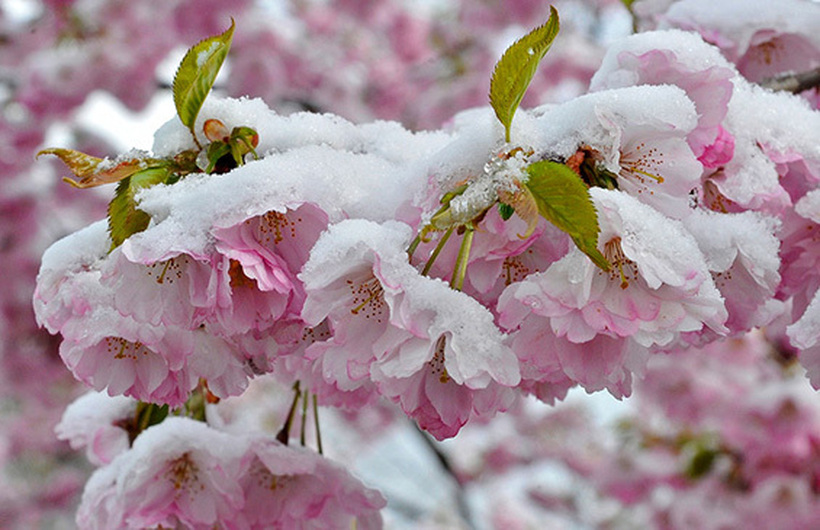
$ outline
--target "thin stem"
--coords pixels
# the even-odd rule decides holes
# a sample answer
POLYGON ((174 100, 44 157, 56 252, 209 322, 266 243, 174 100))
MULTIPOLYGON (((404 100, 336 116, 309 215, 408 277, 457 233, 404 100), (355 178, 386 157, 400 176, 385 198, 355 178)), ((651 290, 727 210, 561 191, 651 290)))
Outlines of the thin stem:
POLYGON ((295 413, 296 408, 301 394, 299 381, 294 383, 293 389, 295 394, 285 423, 275 438, 284 445, 288 445, 290 430, 295 413))
POLYGON ((408 258, 408 260, 411 260, 414 253, 417 248, 421 242, 421 235, 417 234, 413 241, 411 243, 407 250, 408 258))
POLYGON ((319 454, 322 455, 323 451, 320 429, 319 419, 318 412, 317 395, 313 393, 312 400, 314 423, 316 435, 317 449, 319 454))
POLYGON ((426 276, 431 268, 434 262, 443 248, 455 228, 451 227, 444 234, 435 248, 422 271, 420 275, 426 276))
POLYGON ((203 148, 202 147, 197 137, 194 129, 193 126, 189 128, 190 133, 191 132, 193 140, 197 148, 197 149, 201 150, 203 148))
POLYGON ((309 399, 309 392, 303 392, 302 414, 302 418, 300 434, 300 443, 303 448, 306 444, 306 432, 307 414, 307 410, 309 399))
POLYGON ((462 237, 462 242, 456 262, 451 282, 451 287, 456 290, 462 290, 467 268, 474 233, 474 229, 468 225, 464 234, 462 237))

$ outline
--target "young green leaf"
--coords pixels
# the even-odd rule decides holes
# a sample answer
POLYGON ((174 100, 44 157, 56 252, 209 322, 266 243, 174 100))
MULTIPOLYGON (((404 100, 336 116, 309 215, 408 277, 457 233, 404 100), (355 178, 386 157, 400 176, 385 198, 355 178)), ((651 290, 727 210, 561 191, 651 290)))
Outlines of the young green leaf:
POLYGON ((490 102, 499 120, 505 126, 505 140, 510 143, 510 131, 513 117, 537 69, 539 63, 549 49, 559 30, 558 12, 551 6, 551 13, 547 23, 535 29, 517 41, 507 49, 496 65, 491 79, 490 90, 490 102))
POLYGON ((223 173, 228 171, 229 169, 220 168, 218 171, 217 166, 220 160, 226 155, 231 154, 231 149, 230 144, 222 141, 215 141, 207 145, 206 153, 207 159, 209 163, 205 170, 206 173, 211 173, 215 171, 218 173, 223 173))
POLYGON ((79 180, 73 180, 68 177, 63 177, 63 181, 77 188, 88 188, 121 181, 123 179, 146 168, 150 164, 158 161, 154 159, 145 159, 136 157, 128 159, 120 159, 113 161, 107 159, 97 158, 75 150, 59 148, 48 148, 38 152, 37 156, 45 154, 51 154, 60 158, 69 168, 79 180))
POLYGON ((569 234, 578 247, 583 252, 599 267, 604 270, 609 270, 610 264, 597 248, 599 228, 596 211, 586 186, 572 170, 560 163, 549 161, 539 161, 527 167, 529 178, 525 185, 535 200, 540 214, 546 219, 560 229, 569 234))
POLYGON ((150 221, 149 215, 137 208, 136 195, 138 191, 166 181, 171 174, 169 167, 151 167, 134 174, 120 181, 117 187, 115 196, 110 203, 108 209, 108 216, 109 230, 112 241, 112 249, 117 247, 130 236, 146 229, 150 221))
POLYGON ((506 204, 502 202, 498 202, 498 207, 499 213, 501 218, 506 221, 506 220, 510 219, 515 212, 513 206, 506 204))
POLYGON ((181 63, 176 73, 173 84, 173 93, 174 101, 179 118, 192 132, 196 118, 206 98, 229 51, 235 24, 232 18, 230 28, 222 34, 205 39, 188 50, 181 63))

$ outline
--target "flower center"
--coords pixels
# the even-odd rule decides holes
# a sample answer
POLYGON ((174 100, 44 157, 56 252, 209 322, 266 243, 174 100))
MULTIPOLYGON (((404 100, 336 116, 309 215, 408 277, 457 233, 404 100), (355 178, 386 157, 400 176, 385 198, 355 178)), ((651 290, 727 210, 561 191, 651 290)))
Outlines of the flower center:
MULTIPOLYGON (((173 483, 174 489, 179 490, 183 488, 189 489, 198 481, 197 474, 199 470, 197 465, 190 459, 190 453, 186 453, 171 462, 165 476, 173 483)), ((204 489, 204 486, 200 485, 200 489, 204 489)))
POLYGON ((502 274, 506 285, 508 286, 514 283, 521 281, 531 274, 539 270, 535 268, 532 268, 525 263, 524 258, 533 255, 532 249, 527 249, 524 253, 513 256, 507 257, 502 264, 502 274))
POLYGON ((157 284, 166 284, 171 285, 176 281, 181 279, 183 275, 183 268, 188 264, 188 260, 187 256, 178 256, 162 262, 157 262, 147 266, 148 268, 147 274, 156 281, 157 284))
POLYGON ((645 190, 649 191, 650 195, 654 193, 651 189, 647 188, 647 184, 660 184, 664 182, 664 178, 656 174, 662 159, 661 153, 654 147, 647 148, 646 143, 642 142, 630 150, 623 153, 620 162, 622 168, 620 175, 625 178, 631 178, 639 184, 638 194, 645 190))
POLYGON ((257 457, 249 473, 260 489, 267 490, 271 492, 284 488, 290 483, 297 479, 295 476, 287 475, 274 475, 257 457))
MULTIPOLYGON (((608 272, 610 279, 619 281, 621 289, 626 289, 631 281, 637 280, 638 274, 636 264, 625 256, 621 244, 621 237, 615 237, 606 243, 604 247, 604 255, 612 266, 608 272)), ((600 275, 605 271, 599 271, 600 275)))
POLYGON ((230 285, 232 289, 242 288, 257 289, 257 284, 255 280, 246 276, 240 262, 236 260, 230 259, 229 262, 230 263, 228 273, 230 280, 230 285))
POLYGON ((133 343, 122 338, 118 337, 106 337, 105 340, 107 351, 112 354, 114 359, 130 359, 135 361, 148 354, 149 350, 140 342, 133 343))
MULTIPOLYGON (((296 238, 296 232, 297 224, 303 220, 301 218, 291 219, 284 214, 276 211, 270 211, 258 218, 257 239, 264 244, 278 244, 286 237, 296 238)), ((251 224, 253 220, 249 218, 246 223, 251 224)))
POLYGON ((428 363, 431 369, 431 372, 433 376, 437 377, 442 384, 447 383, 450 379, 445 366, 445 336, 441 335, 438 340, 435 347, 435 352, 433 358, 428 363))
POLYGON ((367 319, 373 319, 378 323, 382 322, 384 312, 386 307, 383 294, 384 292, 382 285, 374 276, 370 276, 368 279, 358 284, 352 280, 347 280, 347 284, 350 291, 352 306, 351 313, 358 316, 359 315, 363 316, 367 319))
POLYGON ((711 179, 707 179, 704 183, 703 188, 703 199, 707 208, 720 213, 727 213, 739 211, 739 209, 734 202, 721 193, 717 185, 711 179))

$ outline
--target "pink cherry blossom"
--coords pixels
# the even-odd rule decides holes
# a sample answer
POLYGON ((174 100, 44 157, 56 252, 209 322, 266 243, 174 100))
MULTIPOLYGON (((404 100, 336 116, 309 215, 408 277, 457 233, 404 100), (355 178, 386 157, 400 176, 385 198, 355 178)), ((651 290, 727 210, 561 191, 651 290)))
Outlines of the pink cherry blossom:
POLYGON ((97 466, 108 464, 117 456, 129 449, 129 434, 121 424, 133 419, 136 409, 137 401, 121 396, 109 397, 97 392, 89 392, 76 400, 66 408, 61 421, 54 430, 60 440, 68 440, 73 450, 84 449, 90 462, 97 466))
MULTIPOLYGON (((491 310, 504 287, 522 279, 532 273, 542 271, 550 263, 564 256, 569 249, 570 239, 566 234, 541 219, 531 235, 524 237, 528 230, 527 222, 515 215, 505 222, 500 216, 497 208, 491 208, 477 226, 473 240, 463 290, 491 310)), ((429 272, 430 276, 447 280, 451 279, 459 248, 458 237, 452 237, 437 256, 429 272)), ((443 236, 440 232, 430 236, 430 242, 422 243, 414 253, 413 262, 422 268, 443 236)))
POLYGON ((243 458, 244 468, 240 482, 245 498, 245 507, 241 516, 251 529, 276 528, 330 528, 342 526, 369 529, 381 528, 382 522, 379 511, 386 503, 379 493, 366 487, 340 466, 309 450, 288 447, 272 440, 258 439, 252 442, 251 448, 243 458))
POLYGON ((734 214, 722 214, 699 210, 683 221, 686 228, 696 239, 717 287, 724 298, 729 317, 725 324, 733 333, 746 332, 755 327, 766 325, 774 315, 766 314, 766 305, 774 296, 781 281, 779 252, 780 242, 775 235, 780 225, 776 219, 760 215, 755 212, 746 212, 734 214))
POLYGON ((753 209, 782 218, 786 217, 798 199, 820 181, 820 147, 809 139, 820 124, 820 116, 810 111, 804 101, 790 94, 776 93, 751 85, 740 79, 735 79, 735 87, 724 126, 735 137, 735 156, 708 179, 732 207, 731 211, 742 209, 753 209), (786 115, 805 116, 800 122, 789 124, 778 117, 786 115), (753 112, 763 107, 767 112, 753 112))
POLYGON ((233 525, 244 505, 244 496, 238 482, 242 457, 248 446, 245 440, 209 428, 206 424, 185 418, 170 417, 140 434, 129 451, 122 454, 108 465, 96 471, 87 485, 77 515, 77 522, 81 528, 145 528, 159 525, 170 527, 181 525, 192 527, 212 526, 217 523, 229 523, 233 529, 242 527, 233 525))
POLYGON ((594 91, 633 85, 650 84, 669 84, 681 87, 694 103, 698 114, 698 126, 686 136, 694 155, 707 167, 717 167, 731 159, 733 152, 733 137, 720 125, 727 113, 728 105, 733 89, 732 80, 737 74, 716 49, 702 42, 697 36, 681 31, 659 31, 633 35, 620 41, 609 48, 601 66, 591 81, 590 89, 594 91))
POLYGON ((652 356, 646 377, 636 388, 636 411, 621 422, 626 437, 613 453, 603 455, 585 471, 601 491, 640 511, 647 510, 656 524, 666 528, 682 528, 691 525, 706 528, 733 528, 765 523, 777 527, 801 527, 816 519, 820 505, 813 493, 820 471, 816 463, 820 445, 816 429, 820 416, 814 393, 783 365, 784 358, 773 357, 771 347, 762 333, 754 332, 740 338, 714 342, 705 348, 674 352, 666 356, 652 356))
POLYGON ((302 274, 308 294, 303 316, 308 323, 329 319, 335 335, 324 345, 318 343, 307 350, 308 357, 319 359, 324 365, 323 374, 342 388, 354 389, 366 384, 375 384, 379 392, 399 402, 403 409, 437 438, 453 436, 472 414, 483 416, 504 409, 512 396, 507 388, 519 382, 518 364, 494 324, 491 313, 465 294, 452 290, 443 281, 422 277, 407 261, 406 247, 409 243, 408 227, 394 223, 384 225, 352 220, 335 225, 319 240, 302 274))
POLYGON ((305 204, 282 213, 271 211, 228 228, 217 228, 213 231, 217 241, 215 247, 217 252, 229 260, 223 275, 227 273, 230 293, 228 307, 217 307, 216 319, 227 334, 243 333, 252 329, 259 331, 269 327, 277 320, 290 315, 299 315, 304 298, 304 291, 296 275, 307 260, 309 250, 327 224, 327 215, 315 206, 305 204))
POLYGON ((690 211, 689 192, 699 187, 702 165, 696 158, 687 142, 687 137, 697 126, 697 116, 694 105, 680 88, 669 86, 632 86, 591 93, 545 111, 537 121, 543 135, 540 141, 551 146, 547 151, 558 150, 556 154, 568 160, 581 156, 581 160, 589 159, 599 172, 605 169, 615 180, 618 188, 674 218, 684 218, 690 211))
POLYGON ((499 301, 499 321, 507 330, 517 330, 513 346, 525 365, 546 370, 534 377, 535 382, 542 376, 551 380, 559 368, 568 376, 591 390, 612 386, 616 395, 628 394, 629 372, 640 371, 644 357, 640 348, 669 348, 681 341, 683 333, 709 331, 725 333, 726 310, 695 240, 677 223, 622 192, 591 188, 591 193, 598 210, 601 229, 598 243, 613 268, 608 272, 601 271, 583 254, 576 249, 541 273, 530 275, 524 280, 507 288, 499 301), (546 326, 557 336, 546 342, 561 345, 554 351, 561 351, 566 342, 593 347, 578 355, 549 353, 546 362, 541 352, 552 350, 539 345, 549 333, 525 329, 532 326, 546 326), (615 344, 605 338, 622 339, 615 344))
POLYGON ((815 389, 820 388, 820 289, 815 294, 805 311, 796 322, 787 328, 787 333, 793 345, 800 348, 799 359, 801 363, 806 369, 810 380, 815 389))
POLYGON ((132 261, 128 246, 115 249, 107 256, 100 281, 114 294, 114 305, 119 312, 138 321, 157 326, 164 324, 186 328, 196 328, 217 303, 215 268, 209 260, 195 257, 184 253, 168 256, 158 261, 132 261))
POLYGON ((735 0, 717 3, 700 0, 682 0, 672 5, 663 18, 665 24, 700 33, 704 39, 717 45, 728 59, 736 64, 741 73, 753 82, 781 73, 792 71, 808 71, 820 64, 820 41, 813 29, 820 23, 820 10, 810 2, 795 0, 785 0, 779 3, 776 13, 766 12, 767 4, 761 0, 746 2, 735 0))

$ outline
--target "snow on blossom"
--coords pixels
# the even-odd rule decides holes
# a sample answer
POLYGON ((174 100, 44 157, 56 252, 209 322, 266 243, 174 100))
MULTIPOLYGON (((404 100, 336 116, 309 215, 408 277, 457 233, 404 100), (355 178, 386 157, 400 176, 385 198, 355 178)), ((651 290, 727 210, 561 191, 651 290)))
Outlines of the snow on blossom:
POLYGON ((637 86, 591 93, 555 107, 546 109, 538 120, 540 131, 535 146, 546 146, 547 156, 568 159, 581 150, 615 176, 618 188, 653 206, 664 214, 679 218, 685 217, 689 211, 689 192, 698 186, 702 167, 687 143, 687 135, 697 126, 695 106, 680 88, 671 86, 637 86))
POLYGON ((82 528, 142 528, 164 526, 210 527, 217 523, 233 521, 241 512, 244 505, 244 497, 238 480, 241 469, 241 460, 249 445, 244 439, 219 432, 198 421, 180 417, 170 417, 140 433, 130 450, 121 454, 107 466, 97 470, 88 482, 77 515, 78 525, 82 528))
POLYGON ((370 529, 381 528, 380 510, 386 503, 379 493, 366 487, 340 466, 307 449, 289 447, 259 434, 230 434, 189 418, 171 416, 139 434, 131 447, 94 473, 87 485, 76 517, 80 528, 214 527, 251 529, 303 527, 312 528, 332 528, 351 525, 370 529))
POLYGON ((675 85, 685 90, 689 98, 694 102, 698 117, 698 126, 688 134, 687 140, 695 155, 707 167, 716 167, 732 159, 734 139, 721 127, 733 89, 732 80, 737 74, 733 67, 722 57, 717 49, 703 42, 697 35, 677 30, 668 30, 637 34, 618 41, 609 47, 600 67, 591 81, 590 86, 591 91, 635 85, 675 85))
POLYGON ((332 226, 318 241, 301 275, 308 293, 303 316, 309 324, 329 318, 335 336, 328 341, 311 346, 305 354, 324 365, 323 374, 334 382, 353 388, 363 384, 375 384, 379 392, 398 402, 406 412, 439 439, 453 436, 472 415, 485 416, 504 409, 512 398, 509 387, 518 383, 520 377, 516 358, 503 343, 503 336, 495 326, 490 312, 466 294, 453 290, 443 281, 422 276, 409 264, 406 249, 410 241, 410 227, 397 223, 377 224, 362 220, 350 220, 332 226))
POLYGON ((802 314, 816 291, 820 288, 820 276, 818 266, 820 262, 820 225, 815 221, 818 217, 818 200, 820 192, 812 191, 799 200, 792 211, 787 211, 782 217, 784 226, 780 236, 782 240, 782 281, 777 294, 781 297, 791 297, 794 307, 795 316, 802 314))
MULTIPOLYGON (((441 148, 450 136, 440 132, 410 132, 396 123, 384 122, 355 125, 337 116, 300 113, 285 117, 277 115, 259 100, 214 100, 208 99, 199 116, 219 119, 229 126, 253 126, 259 135, 257 150, 261 157, 222 175, 193 175, 171 186, 156 186, 139 193, 140 208, 150 214, 154 223, 147 232, 130 237, 131 252, 154 260, 181 251, 200 256, 210 242, 210 231, 214 226, 226 228, 273 210, 281 212, 309 202, 324 211, 332 223, 350 217, 362 217, 381 221, 392 218, 425 183, 423 174, 412 166, 441 148), (379 201, 372 200, 372 193, 379 193, 379 201)), ((190 133, 176 120, 171 120, 155 134, 154 152, 158 154, 170 154, 190 147, 190 133)))
MULTIPOLYGON (((539 218, 524 220, 516 215, 506 220, 502 219, 495 205, 506 194, 515 193, 528 178, 525 167, 536 160, 530 148, 520 147, 517 142, 503 143, 503 130, 490 109, 483 107, 456 114, 451 126, 453 137, 451 142, 427 160, 425 167, 429 182, 422 194, 417 194, 414 204, 422 211, 421 220, 427 224, 441 207, 440 197, 466 183, 466 190, 450 200, 447 221, 455 224, 474 221, 475 227, 464 284, 463 291, 491 309, 504 286, 546 266, 566 253, 569 243, 568 236, 539 218)), ((459 252, 459 237, 454 237, 440 248, 445 232, 441 230, 426 234, 412 256, 412 263, 422 269, 435 254, 428 272, 431 277, 450 280, 459 252)), ((521 110, 516 117, 513 128, 513 140, 523 139, 525 144, 538 137, 536 116, 521 110)))
POLYGON ((820 224, 820 189, 815 189, 810 191, 800 198, 795 205, 795 212, 800 216, 817 224, 820 224))
POLYGON ((425 177, 427 186, 416 196, 416 204, 430 217, 439 207, 442 194, 451 191, 468 182, 481 181, 484 185, 479 185, 473 201, 476 206, 464 205, 463 209, 479 210, 497 197, 496 186, 508 182, 510 176, 515 177, 516 169, 521 169, 524 156, 515 157, 509 164, 497 157, 500 153, 511 150, 516 146, 530 146, 536 133, 534 117, 527 112, 517 112, 512 124, 512 144, 506 145, 504 141, 504 129, 489 105, 456 113, 446 128, 451 135, 437 152, 430 154, 424 161, 420 170, 425 177))
POLYGON ((729 317, 725 325, 734 333, 744 332, 769 323, 766 319, 775 315, 759 315, 766 302, 772 299, 781 281, 779 252, 780 242, 776 236, 780 224, 777 219, 761 215, 756 212, 746 212, 734 214, 722 214, 698 209, 683 222, 688 232, 694 236, 713 276, 716 285, 724 298, 729 317))
POLYGON ((251 448, 244 457, 245 470, 240 481, 245 497, 245 507, 240 517, 253 529, 275 528, 323 528, 346 527, 368 529, 382 528, 382 520, 379 511, 387 503, 377 491, 368 488, 339 465, 307 449, 286 446, 269 439, 258 438, 252 442, 251 448))
POLYGON ((820 65, 820 41, 816 29, 820 24, 820 8, 815 3, 798 0, 783 0, 778 2, 777 9, 771 9, 771 4, 765 0, 725 0, 717 3, 706 0, 682 0, 673 4, 662 18, 662 26, 671 26, 700 33, 704 39, 717 45, 728 59, 737 65, 741 73, 753 82, 781 73, 807 71, 820 65))
POLYGON ((113 294, 114 306, 123 316, 133 317, 136 321, 156 326, 167 324, 191 329, 200 325, 206 314, 210 313, 217 302, 215 285, 217 272, 211 260, 204 256, 195 256, 185 253, 164 256, 158 261, 145 260, 121 246, 112 251, 105 259, 101 267, 101 282, 113 294))
POLYGON ((820 290, 817 290, 805 311, 796 322, 787 327, 786 331, 793 345, 800 348, 799 357, 800 362, 806 369, 814 389, 820 389, 820 290))
POLYGON ((803 99, 784 93, 775 93, 748 83, 740 79, 735 79, 735 87, 724 126, 735 138, 735 156, 711 179, 722 195, 743 208, 760 210, 779 217, 786 209, 790 209, 802 193, 815 186, 820 179, 820 145, 814 140, 820 127, 820 114, 811 110, 803 99))
POLYGON ((99 291, 99 272, 94 270, 105 255, 110 245, 105 221, 100 221, 59 240, 46 250, 43 255, 33 298, 36 322, 52 333, 56 333, 71 318, 89 311, 92 306, 92 292, 99 291))
POLYGON ((598 269, 586 256, 576 249, 541 273, 534 274, 506 289, 499 302, 499 321, 504 328, 514 332, 513 348, 525 364, 545 369, 543 376, 550 378, 558 365, 570 377, 591 390, 613 387, 615 396, 627 394, 627 372, 640 370, 645 354, 642 349, 667 349, 679 344, 684 333, 711 331, 722 335, 728 331, 724 324, 728 316, 721 296, 714 284, 705 260, 695 240, 679 222, 667 218, 624 192, 591 188, 590 192, 598 210, 600 227, 599 247, 612 266, 608 273, 598 269), (527 328, 531 326, 547 326, 557 338, 550 341, 559 347, 541 349, 544 334, 527 328), (566 348, 564 341, 578 345, 589 345, 583 355, 561 354, 581 348, 566 348), (577 359, 581 366, 564 365, 571 359, 577 359))
MULTIPOLYGON (((183 403, 200 378, 208 379, 214 393, 223 397, 240 393, 246 386, 251 372, 239 348, 240 341, 215 336, 187 321, 188 327, 159 322, 155 324, 138 320, 118 309, 116 291, 105 282, 100 268, 110 264, 104 250, 110 242, 104 228, 105 223, 97 223, 58 242, 46 252, 35 297, 35 312, 39 321, 54 333, 62 333, 60 356, 76 378, 99 391, 106 390, 109 395, 126 395, 145 401, 178 405, 183 403)), ((135 290, 135 298, 143 303, 146 317, 151 317, 150 283, 149 289, 135 290)), ((167 297, 167 307, 182 307, 186 316, 189 305, 184 295, 167 297)), ((144 274, 143 282, 151 282, 153 278, 144 274)), ((141 266, 128 262, 134 269, 141 266)), ((160 302, 155 307, 164 308, 160 302)))
POLYGON ((137 404, 135 400, 122 396, 111 397, 98 392, 88 392, 71 403, 66 409, 60 422, 55 428, 55 433, 60 440, 68 440, 73 450, 85 449, 86 456, 93 465, 100 466, 110 463, 115 457, 129 449, 129 432, 120 424, 133 418, 137 404))

